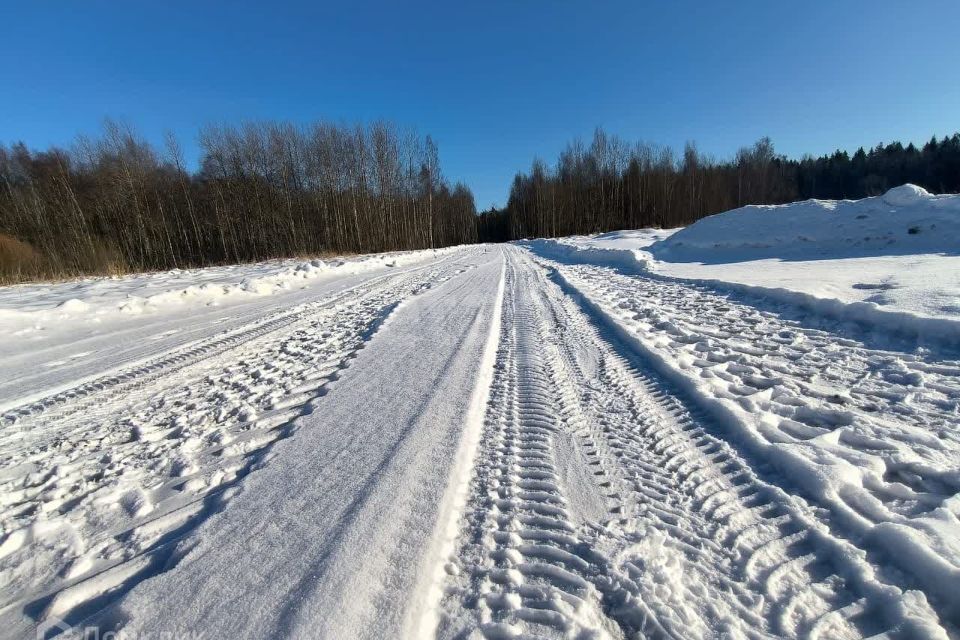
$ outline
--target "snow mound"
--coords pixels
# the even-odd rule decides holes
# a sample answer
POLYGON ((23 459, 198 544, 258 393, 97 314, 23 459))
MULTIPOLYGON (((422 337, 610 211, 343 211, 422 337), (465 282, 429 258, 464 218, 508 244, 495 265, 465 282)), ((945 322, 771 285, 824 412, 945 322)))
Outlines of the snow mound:
POLYGON ((898 187, 892 188, 885 193, 882 198, 885 202, 893 206, 910 206, 931 198, 931 194, 921 187, 911 184, 905 184, 898 187))
POLYGON ((649 251, 658 259, 673 262, 729 263, 766 258, 778 258, 786 260, 816 260, 833 258, 930 253, 956 253, 960 247, 960 195, 933 195, 918 186, 907 184, 890 190, 882 196, 853 201, 810 200, 783 205, 752 205, 707 217, 665 239, 651 245, 649 251))
POLYGON ((648 271, 662 277, 698 281, 716 289, 735 290, 790 304, 820 315, 847 320, 921 340, 960 345, 960 195, 933 195, 922 188, 908 183, 879 196, 855 201, 811 200, 776 206, 749 206, 714 215, 683 229, 619 231, 595 236, 578 236, 525 243, 536 253, 553 260, 609 266, 630 273, 648 271))
MULTIPOLYGON (((744 293, 792 305, 823 317, 853 322, 920 341, 960 346, 960 315, 943 308, 941 314, 932 316, 910 299, 949 296, 955 299, 956 287, 945 286, 942 275, 932 274, 956 264, 958 259, 934 256, 913 256, 896 258, 892 264, 860 264, 877 259, 843 259, 785 263, 769 260, 732 265, 680 265, 688 268, 678 270, 674 264, 651 262, 649 253, 642 249, 608 248, 560 240, 530 240, 521 244, 539 256, 568 264, 587 264, 611 267, 629 273, 657 274, 662 280, 698 281, 717 290, 744 293), (878 279, 869 277, 893 269, 906 269, 906 261, 920 265, 917 277, 925 279, 925 287, 912 282, 901 294, 907 298, 885 308, 876 302, 876 295, 857 300, 838 296, 837 288, 843 288, 849 280, 878 279)), ((885 285, 853 284, 853 290, 872 291, 885 285)))
POLYGON ((74 313, 86 311, 89 307, 87 303, 79 299, 71 298, 59 304, 57 307, 65 312, 69 313, 73 312, 74 313))

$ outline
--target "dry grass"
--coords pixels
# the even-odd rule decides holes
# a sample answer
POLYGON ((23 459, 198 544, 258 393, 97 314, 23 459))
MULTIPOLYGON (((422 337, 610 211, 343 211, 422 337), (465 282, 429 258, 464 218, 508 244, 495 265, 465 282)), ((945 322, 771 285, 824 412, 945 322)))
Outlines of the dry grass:
POLYGON ((40 253, 35 250, 32 246, 11 236, 0 233, 0 284, 7 284, 36 279, 42 276, 46 268, 45 261, 40 253))
POLYGON ((119 252, 113 248, 97 242, 78 243, 67 252, 71 257, 65 261, 57 254, 48 254, 39 250, 30 244, 7 234, 0 233, 0 285, 6 285, 42 281, 60 281, 89 276, 110 276, 126 274, 130 271, 119 252))
MULTIPOLYGON (((103 276, 118 276, 160 272, 168 269, 144 270, 130 269, 116 251, 98 244, 93 251, 88 250, 75 260, 80 264, 59 265, 57 259, 47 259, 30 245, 0 232, 0 286, 33 282, 62 282, 83 278, 103 276)), ((201 265, 182 265, 181 269, 193 269, 241 264, 256 264, 269 261, 294 259, 306 261, 316 259, 327 261, 340 258, 354 257, 362 254, 354 252, 319 251, 315 252, 295 252, 290 255, 280 255, 236 263, 230 262, 218 262, 201 265)))

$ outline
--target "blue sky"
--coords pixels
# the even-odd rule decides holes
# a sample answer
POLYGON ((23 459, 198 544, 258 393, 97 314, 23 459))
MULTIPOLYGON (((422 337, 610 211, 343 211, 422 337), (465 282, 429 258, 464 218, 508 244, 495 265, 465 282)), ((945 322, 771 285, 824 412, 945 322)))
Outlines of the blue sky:
POLYGON ((4 29, 0 44, 4 72, 0 79, 0 142, 22 140, 34 148, 69 144, 78 133, 97 133, 105 115, 128 121, 150 140, 160 141, 165 128, 177 134, 190 154, 196 155, 196 133, 203 123, 269 119, 359 121, 388 119, 435 136, 446 176, 469 184, 480 208, 505 201, 513 174, 539 156, 551 162, 571 137, 588 138, 597 125, 626 138, 678 146, 695 139, 702 150, 724 158, 761 136, 770 134, 779 153, 814 154, 897 139, 919 141, 960 130, 960 37, 960 1, 706 2, 663 1, 603 2, 281 2, 7 2, 0 12, 4 29))

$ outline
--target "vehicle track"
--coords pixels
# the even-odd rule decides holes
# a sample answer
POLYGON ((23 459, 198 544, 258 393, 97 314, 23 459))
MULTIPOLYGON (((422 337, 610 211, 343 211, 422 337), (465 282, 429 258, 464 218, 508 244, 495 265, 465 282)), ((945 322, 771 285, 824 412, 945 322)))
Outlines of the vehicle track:
POLYGON ((483 436, 483 447, 470 497, 464 543, 455 560, 456 587, 448 595, 476 615, 467 621, 448 618, 440 636, 465 634, 475 622, 486 637, 514 637, 519 628, 529 634, 601 632, 606 628, 615 631, 600 610, 600 594, 585 574, 592 574, 590 560, 584 558, 553 457, 553 440, 562 424, 556 409, 559 400, 541 353, 534 346, 539 335, 530 335, 538 328, 530 319, 531 310, 514 296, 517 289, 515 265, 507 268, 501 343, 483 436))
POLYGON ((508 273, 503 332, 482 445, 462 526, 461 549, 452 560, 439 629, 440 637, 464 637, 477 630, 485 637, 724 637, 864 638, 886 633, 903 637, 938 636, 936 617, 923 599, 880 581, 860 564, 847 560, 863 555, 848 543, 831 537, 807 507, 776 485, 764 481, 730 446, 707 431, 708 416, 688 406, 672 386, 648 371, 639 357, 593 322, 574 299, 565 295, 529 258, 512 251, 508 273))
POLYGON ((218 341, 159 358, 145 381, 125 378, 90 396, 76 395, 83 408, 72 408, 68 397, 51 411, 21 419, 0 430, 4 470, 0 476, 0 523, 5 534, 0 562, 0 581, 10 598, 0 602, 0 619, 24 617, 40 621, 53 616, 73 624, 147 577, 169 566, 176 542, 228 502, 241 479, 269 459, 272 445, 293 433, 295 418, 305 413, 401 302, 470 268, 451 256, 433 264, 380 278, 329 299, 308 304, 218 341))
POLYGON ((953 634, 958 635, 960 601, 954 588, 960 572, 953 555, 958 533, 956 514, 958 483, 956 417, 960 400, 960 365, 952 348, 922 343, 866 326, 844 323, 792 306, 725 289, 646 274, 631 275, 593 265, 565 265, 547 261, 557 283, 572 294, 595 319, 662 375, 687 389, 692 403, 719 416, 712 433, 735 443, 744 456, 790 478, 789 486, 820 510, 815 519, 866 554, 882 581, 921 591, 953 634))
POLYGON ((448 264, 457 260, 458 255, 452 252, 429 264, 410 267, 375 277, 320 300, 309 302, 259 318, 249 324, 196 340, 95 378, 26 403, 7 407, 0 416, 0 424, 8 425, 28 421, 45 424, 56 424, 63 419, 109 401, 134 389, 143 387, 203 360, 216 357, 252 340, 286 329, 320 311, 348 301, 356 296, 408 282, 422 272, 438 273, 448 264))
POLYGON ((640 333, 656 334, 659 349, 710 383, 714 395, 769 414, 771 421, 758 426, 758 436, 769 443, 798 443, 827 439, 836 432, 835 455, 860 465, 862 450, 875 451, 887 469, 878 477, 867 477, 864 487, 846 500, 850 508, 871 521, 905 521, 931 512, 960 490, 960 484, 949 474, 935 474, 929 466, 952 466, 953 446, 959 441, 954 425, 960 405, 960 363, 949 349, 939 353, 894 336, 873 333, 855 325, 838 326, 836 322, 748 296, 740 297, 697 284, 644 276, 634 277, 595 267, 562 267, 564 274, 590 290, 590 296, 640 333), (905 450, 915 462, 903 463, 905 450))

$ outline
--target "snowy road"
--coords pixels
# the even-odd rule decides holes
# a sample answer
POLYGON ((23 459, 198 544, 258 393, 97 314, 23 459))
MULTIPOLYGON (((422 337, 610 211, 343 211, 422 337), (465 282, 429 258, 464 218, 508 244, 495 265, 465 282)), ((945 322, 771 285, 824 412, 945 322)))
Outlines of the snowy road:
MULTIPOLYGON (((24 368, 23 380, 5 376, 0 444, 3 540, 0 544, 0 634, 20 638, 58 619, 69 625, 120 628, 132 638, 162 631, 206 637, 756 637, 956 637, 960 608, 960 439, 957 435, 960 364, 949 346, 919 345, 860 326, 838 323, 759 298, 595 265, 559 263, 515 245, 461 248, 407 267, 331 280, 298 294, 252 302, 219 329, 149 324, 163 339, 97 349, 81 366, 24 368)), ((43 357, 58 363, 73 345, 52 345, 43 357)))

